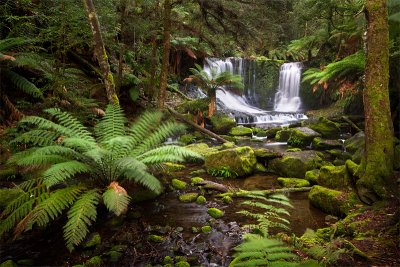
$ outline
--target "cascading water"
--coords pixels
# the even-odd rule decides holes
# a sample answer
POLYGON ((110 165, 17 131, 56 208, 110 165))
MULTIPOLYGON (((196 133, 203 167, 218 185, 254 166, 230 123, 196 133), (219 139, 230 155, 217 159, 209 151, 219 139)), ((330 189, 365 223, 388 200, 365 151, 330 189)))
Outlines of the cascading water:
POLYGON ((223 88, 217 90, 218 109, 222 109, 229 112, 236 120, 238 124, 257 124, 280 125, 286 124, 308 118, 303 113, 297 113, 301 103, 298 96, 300 83, 301 69, 301 63, 286 63, 282 65, 280 72, 279 87, 275 97, 274 110, 268 111, 257 107, 259 100, 257 93, 256 66, 256 61, 240 58, 228 58, 224 59, 214 58, 206 58, 204 67, 204 71, 211 75, 211 69, 214 68, 217 73, 228 71, 233 74, 241 75, 244 85, 244 89, 242 97, 223 88))
POLYGON ((293 63, 285 63, 281 66, 280 70, 279 85, 278 91, 275 96, 274 110, 280 112, 297 112, 300 107, 301 103, 299 96, 301 73, 302 64, 298 62, 293 63))

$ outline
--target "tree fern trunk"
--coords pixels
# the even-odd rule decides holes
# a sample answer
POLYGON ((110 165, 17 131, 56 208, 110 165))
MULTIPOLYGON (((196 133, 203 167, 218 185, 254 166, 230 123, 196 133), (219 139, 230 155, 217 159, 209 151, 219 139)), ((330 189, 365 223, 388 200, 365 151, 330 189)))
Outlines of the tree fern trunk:
POLYGON ((386 198, 390 197, 395 186, 390 186, 394 184, 393 173, 393 127, 390 115, 390 105, 388 88, 389 72, 389 55, 388 44, 389 40, 388 27, 388 18, 386 0, 367 0, 365 6, 366 10, 367 28, 367 38, 366 42, 367 56, 365 75, 364 104, 365 120, 365 132, 366 136, 365 149, 365 154, 360 167, 360 178, 357 182, 358 193, 362 201, 370 204, 380 198, 386 198))
POLYGON ((211 118, 215 112, 216 108, 216 94, 215 89, 210 95, 209 112, 208 117, 211 118))
POLYGON ((158 107, 163 110, 166 98, 167 78, 168 78, 169 66, 170 43, 171 13, 171 0, 165 0, 164 5, 164 20, 163 43, 163 52, 161 69, 160 80, 160 88, 158 102, 158 107))
POLYGON ((112 73, 111 74, 110 66, 108 62, 108 57, 105 48, 104 43, 102 38, 100 26, 95 8, 92 0, 83 0, 83 1, 93 35, 94 49, 97 60, 101 69, 105 86, 108 101, 111 103, 118 104, 119 102, 115 89, 115 85, 112 73))

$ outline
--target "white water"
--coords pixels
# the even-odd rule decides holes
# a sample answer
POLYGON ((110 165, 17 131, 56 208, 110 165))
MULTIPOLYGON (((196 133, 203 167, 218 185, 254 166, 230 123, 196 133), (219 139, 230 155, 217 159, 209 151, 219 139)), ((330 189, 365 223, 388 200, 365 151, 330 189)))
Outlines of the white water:
POLYGON ((278 91, 275 96, 274 110, 280 112, 297 112, 300 107, 301 103, 299 96, 301 73, 302 64, 298 62, 293 63, 285 63, 281 66, 280 70, 279 85, 278 91))
POLYGON ((256 86, 256 69, 254 61, 245 64, 245 60, 241 58, 228 58, 224 59, 212 58, 206 58, 204 70, 211 77, 211 69, 215 68, 217 73, 228 71, 233 74, 241 75, 245 85, 244 95, 240 96, 229 91, 224 88, 218 89, 216 93, 218 101, 225 107, 234 113, 235 111, 249 115, 236 117, 238 124, 272 124, 283 125, 298 121, 308 117, 301 113, 296 113, 300 107, 301 103, 298 96, 299 92, 301 73, 301 63, 284 63, 281 67, 278 92, 275 97, 275 106, 273 111, 267 111, 253 106, 257 103, 256 86))

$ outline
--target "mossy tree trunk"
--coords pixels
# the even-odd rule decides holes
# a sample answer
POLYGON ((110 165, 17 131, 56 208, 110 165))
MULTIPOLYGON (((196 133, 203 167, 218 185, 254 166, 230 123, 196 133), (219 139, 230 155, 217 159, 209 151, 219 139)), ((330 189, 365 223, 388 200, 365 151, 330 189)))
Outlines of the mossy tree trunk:
POLYGON ((367 0, 365 4, 365 8, 367 23, 367 35, 366 46, 367 54, 365 74, 364 104, 365 120, 365 132, 366 136, 365 149, 365 154, 360 167, 359 172, 360 178, 357 182, 358 193, 361 200, 369 204, 381 198, 390 198, 393 194, 392 189, 394 188, 393 165, 394 150, 393 149, 393 127, 390 112, 390 105, 388 88, 389 74, 389 55, 388 44, 389 40, 388 27, 388 15, 387 11, 386 0, 367 0))
POLYGON ((158 106, 160 109, 164 109, 165 102, 166 98, 167 80, 169 71, 169 67, 170 45, 170 39, 171 17, 171 0, 165 0, 164 5, 164 23, 163 21, 164 26, 163 35, 163 53, 161 67, 160 80, 160 84, 158 102, 158 106))
POLYGON ((93 36, 94 48, 94 53, 97 60, 99 64, 101 70, 106 91, 107 98, 110 103, 119 104, 119 101, 115 89, 115 85, 113 76, 111 72, 109 63, 108 62, 108 57, 105 48, 100 29, 100 25, 94 5, 92 0, 83 0, 85 8, 91 28, 93 36))
POLYGON ((212 89, 214 90, 211 90, 210 95, 210 101, 209 106, 208 117, 210 118, 214 115, 216 108, 216 89, 212 89))

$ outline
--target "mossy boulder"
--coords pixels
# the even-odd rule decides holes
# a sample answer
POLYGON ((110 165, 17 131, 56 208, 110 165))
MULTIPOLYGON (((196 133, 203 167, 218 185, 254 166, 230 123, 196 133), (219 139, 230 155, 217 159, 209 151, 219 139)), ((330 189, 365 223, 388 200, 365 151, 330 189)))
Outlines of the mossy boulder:
POLYGON ((198 197, 199 194, 197 193, 185 193, 187 194, 183 194, 179 196, 179 200, 182 202, 195 202, 198 197))
POLYGON ((289 138, 292 131, 292 129, 282 129, 278 131, 277 130, 275 137, 275 141, 280 142, 284 142, 288 141, 289 138))
POLYGON ((335 139, 335 140, 324 139, 317 137, 312 140, 312 148, 316 150, 323 150, 338 149, 342 148, 342 143, 335 139))
POLYGON ((215 208, 209 208, 208 211, 207 211, 210 216, 217 219, 222 217, 224 214, 224 212, 219 209, 215 208))
POLYGON ((222 200, 225 204, 229 204, 233 202, 232 198, 229 196, 224 196, 222 199, 222 200))
POLYGON ((191 181, 191 185, 195 185, 204 181, 204 179, 200 177, 193 177, 192 179, 191 177, 190 183, 191 181))
POLYGON ((319 169, 315 169, 313 170, 307 171, 305 174, 305 179, 312 185, 318 184, 318 179, 317 181, 319 174, 320 170, 319 169))
POLYGON ((229 134, 233 136, 247 136, 251 137, 253 133, 252 129, 247 127, 241 126, 235 126, 237 127, 233 127, 230 131, 229 134))
POLYGON ((114 251, 112 250, 108 252, 107 251, 106 256, 107 256, 109 257, 109 261, 113 263, 114 263, 118 262, 123 254, 124 253, 122 253, 118 251, 114 251))
POLYGON ((398 145, 395 147, 394 154, 394 169, 396 170, 400 170, 400 145, 398 145))
POLYGON ((268 139, 267 132, 265 130, 261 130, 256 133, 256 137, 260 138, 264 138, 267 137, 268 139))
POLYGON ((273 150, 265 148, 253 148, 254 153, 257 158, 262 159, 272 159, 280 157, 282 157, 282 154, 273 150))
POLYGON ((174 178, 171 182, 171 186, 175 189, 180 190, 185 189, 187 185, 187 183, 178 179, 174 178))
POLYGON ((226 142, 224 143, 220 146, 224 149, 228 149, 233 148, 235 147, 235 143, 233 142, 226 142))
POLYGON ((265 131, 266 133, 266 137, 271 138, 275 138, 276 135, 278 131, 282 130, 282 128, 280 127, 272 127, 274 128, 270 128, 265 131))
POLYGON ((236 123, 235 119, 230 117, 227 115, 217 113, 219 114, 215 114, 210 118, 213 131, 218 134, 228 134, 234 126, 235 127, 236 127, 236 123))
POLYGON ((191 144, 186 146, 186 148, 190 150, 198 153, 203 156, 205 156, 210 153, 217 151, 217 149, 208 147, 208 144, 204 143, 197 143, 195 144, 191 144))
POLYGON ((0 210, 6 207, 9 203, 15 199, 21 194, 21 190, 12 188, 13 189, 4 188, 6 189, 0 189, 0 210))
POLYGON ((320 137, 320 134, 311 129, 307 127, 299 127, 291 129, 291 132, 287 141, 288 145, 295 147, 304 148, 310 145, 312 140, 316 137, 320 137))
POLYGON ((197 197, 196 202, 197 204, 201 205, 205 204, 207 200, 206 199, 204 196, 201 195, 197 197))
POLYGON ((278 177, 277 180, 281 186, 285 187, 286 188, 295 188, 306 187, 310 186, 310 184, 308 180, 297 178, 288 178, 278 177))
POLYGON ((165 256, 163 260, 163 263, 166 264, 172 264, 173 262, 173 260, 171 256, 165 256))
POLYGON ((192 134, 186 134, 179 137, 179 142, 185 145, 187 145, 195 142, 196 141, 196 137, 192 134))
POLYGON ((179 262, 175 263, 175 267, 190 267, 191 265, 186 261, 177 261, 179 262))
POLYGON ((331 156, 335 158, 340 159, 346 161, 344 160, 351 159, 353 155, 348 152, 343 151, 343 149, 330 149, 325 151, 331 156))
POLYGON ((359 167, 360 166, 351 160, 347 160, 345 163, 348 173, 353 177, 356 177, 357 176, 357 172, 359 167))
POLYGON ((350 178, 349 174, 345 165, 341 165, 343 166, 325 166, 321 167, 317 181, 319 185, 331 188, 338 188, 336 189, 342 188, 344 189, 350 186, 350 178))
POLYGON ((314 185, 309 193, 308 197, 312 205, 316 207, 329 214, 341 217, 343 217, 348 214, 350 210, 356 206, 359 202, 357 196, 353 193, 347 193, 331 189, 326 188, 318 185, 314 185))
POLYGON ((293 152, 285 153, 282 158, 277 158, 270 161, 268 165, 268 169, 277 174, 283 177, 304 178, 307 171, 319 168, 322 164, 322 160, 315 151, 302 151, 298 152, 293 152))
POLYGON ((365 142, 365 136, 364 132, 358 132, 358 133, 346 140, 345 140, 344 144, 346 151, 353 154, 358 150, 364 148, 365 142))
POLYGON ((320 117, 317 122, 317 123, 309 125, 310 128, 319 133, 325 138, 338 138, 340 135, 340 124, 332 121, 323 117, 320 117))
POLYGON ((294 147, 296 148, 290 148, 285 151, 287 152, 298 152, 303 150, 300 148, 294 147))
POLYGON ((85 262, 84 266, 89 267, 98 267, 102 266, 103 263, 101 257, 99 256, 95 256, 91 258, 85 262))
POLYGON ((267 172, 267 171, 266 167, 262 164, 261 163, 257 163, 255 167, 256 172, 263 173, 267 172))
POLYGON ((227 168, 234 174, 238 176, 245 176, 253 173, 255 167, 257 162, 256 157, 253 151, 250 147, 239 147, 235 148, 219 151, 205 155, 205 167, 207 171, 216 170, 223 168, 227 168))
POLYGON ((167 171, 170 172, 180 171, 185 169, 186 168, 185 165, 168 162, 165 162, 167 163, 164 163, 164 165, 167 171))
POLYGON ((99 233, 97 232, 90 234, 88 238, 82 243, 82 247, 86 249, 90 249, 92 248, 99 247, 101 244, 101 237, 99 233))

